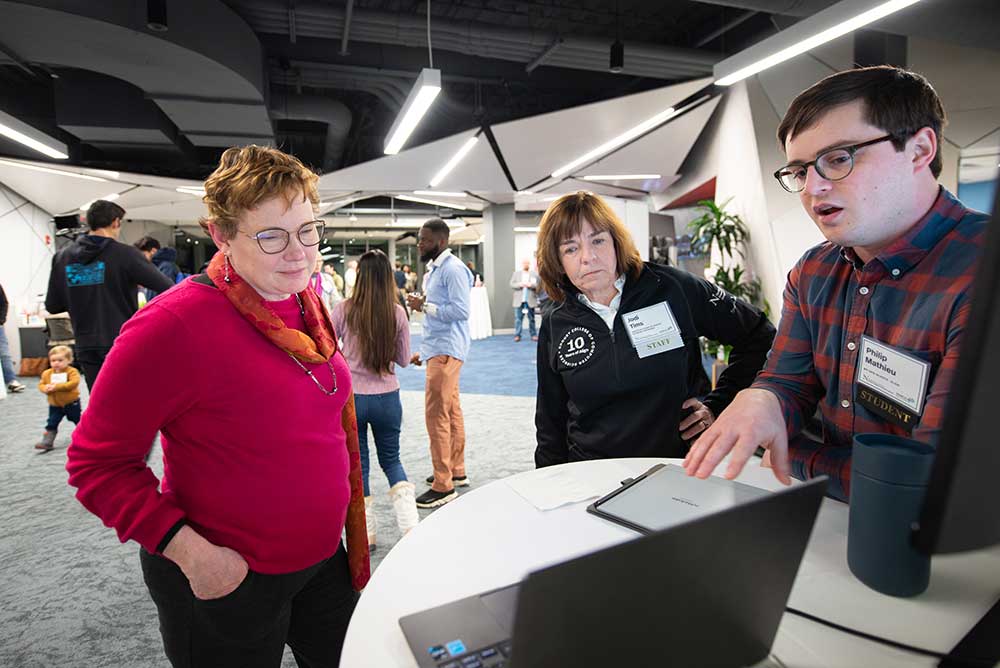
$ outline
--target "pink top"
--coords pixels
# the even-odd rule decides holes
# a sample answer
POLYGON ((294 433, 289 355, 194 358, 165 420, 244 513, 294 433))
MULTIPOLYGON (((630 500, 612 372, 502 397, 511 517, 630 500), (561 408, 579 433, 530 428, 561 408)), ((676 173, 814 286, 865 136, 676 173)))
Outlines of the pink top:
MULTIPOLYGON (((276 574, 301 570, 332 555, 339 546, 350 495, 348 453, 340 416, 352 388, 348 365, 339 353, 331 359, 339 391, 327 397, 288 355, 265 338, 215 288, 189 280, 158 296, 124 325, 102 369, 101 376, 69 448, 67 467, 79 501, 115 530, 123 542, 132 538, 152 553, 170 528, 183 518, 209 541, 238 551, 256 573, 276 574), (159 482, 143 460, 158 429, 162 433, 164 476, 159 482)), ((269 304, 288 326, 305 329, 294 297, 269 304)), ((335 377, 326 364, 306 365, 325 388, 331 388, 335 377)))
MULTIPOLYGON (((343 353, 347 360, 351 370, 355 393, 367 395, 382 394, 399 390, 399 381, 394 372, 382 375, 364 367, 354 334, 348 330, 346 322, 346 310, 352 300, 345 300, 335 305, 331 315, 337 334, 343 342, 343 353)), ((404 368, 409 364, 410 354, 409 324, 404 310, 399 304, 395 305, 396 350, 395 363, 404 368)))

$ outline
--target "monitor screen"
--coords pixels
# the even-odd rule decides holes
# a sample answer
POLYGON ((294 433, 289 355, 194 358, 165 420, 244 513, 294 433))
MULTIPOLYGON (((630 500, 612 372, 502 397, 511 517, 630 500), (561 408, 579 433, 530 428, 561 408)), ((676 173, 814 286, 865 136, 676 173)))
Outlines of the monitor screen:
POLYGON ((944 420, 927 494, 918 524, 914 527, 913 544, 924 553, 950 553, 978 549, 1000 543, 1000 484, 995 480, 1000 467, 1000 427, 997 396, 1000 389, 1000 226, 1000 187, 994 200, 993 219, 988 225, 985 247, 978 266, 974 284, 971 309, 963 336, 958 364, 947 402, 944 420))

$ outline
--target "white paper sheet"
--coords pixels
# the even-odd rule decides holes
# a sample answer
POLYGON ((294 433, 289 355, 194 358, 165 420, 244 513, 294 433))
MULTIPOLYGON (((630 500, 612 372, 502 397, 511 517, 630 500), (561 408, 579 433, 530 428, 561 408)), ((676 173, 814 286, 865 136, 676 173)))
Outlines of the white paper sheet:
POLYGON ((505 481, 515 492, 538 509, 543 511, 554 509, 567 504, 598 498, 616 489, 624 479, 631 477, 630 469, 617 465, 598 467, 569 467, 557 466, 547 470, 531 472, 514 476, 505 481))

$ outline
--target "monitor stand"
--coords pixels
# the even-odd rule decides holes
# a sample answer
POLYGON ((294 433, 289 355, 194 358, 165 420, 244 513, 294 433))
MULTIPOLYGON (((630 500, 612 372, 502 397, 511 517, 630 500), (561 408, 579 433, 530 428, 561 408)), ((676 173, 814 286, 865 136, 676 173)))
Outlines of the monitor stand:
POLYGON ((1000 660, 1000 601, 998 601, 949 653, 947 657, 938 664, 939 668, 965 668, 978 665, 986 667, 995 666, 1000 660))

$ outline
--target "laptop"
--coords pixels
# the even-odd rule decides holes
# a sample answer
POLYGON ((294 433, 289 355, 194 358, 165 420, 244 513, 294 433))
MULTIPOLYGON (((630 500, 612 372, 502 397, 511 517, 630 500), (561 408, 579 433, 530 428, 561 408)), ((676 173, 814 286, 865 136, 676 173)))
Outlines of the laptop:
POLYGON ((825 476, 643 537, 530 573, 522 582, 403 617, 398 621, 420 668, 521 668, 649 666, 748 667, 767 659, 826 489, 825 476))

